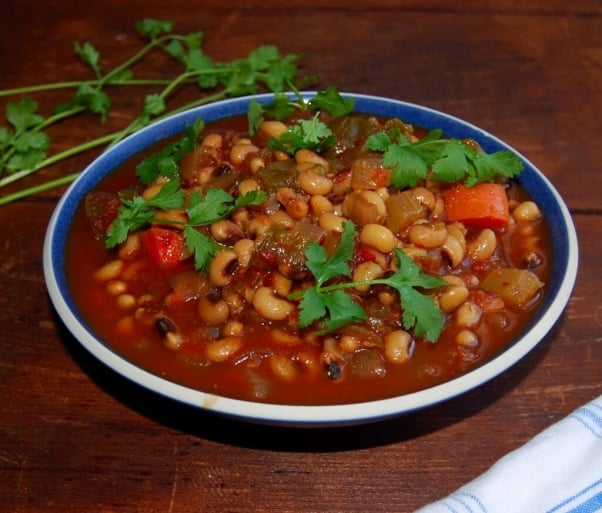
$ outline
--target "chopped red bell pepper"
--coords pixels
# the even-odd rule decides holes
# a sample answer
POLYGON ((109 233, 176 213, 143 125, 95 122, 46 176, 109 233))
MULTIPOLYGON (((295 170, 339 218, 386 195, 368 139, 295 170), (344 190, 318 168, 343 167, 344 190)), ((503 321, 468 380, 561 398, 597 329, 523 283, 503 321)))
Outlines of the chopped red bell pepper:
POLYGON ((156 264, 162 267, 172 267, 178 264, 182 259, 184 254, 185 244, 184 238, 181 232, 163 228, 151 228, 144 233, 142 238, 143 244, 148 254, 156 264))

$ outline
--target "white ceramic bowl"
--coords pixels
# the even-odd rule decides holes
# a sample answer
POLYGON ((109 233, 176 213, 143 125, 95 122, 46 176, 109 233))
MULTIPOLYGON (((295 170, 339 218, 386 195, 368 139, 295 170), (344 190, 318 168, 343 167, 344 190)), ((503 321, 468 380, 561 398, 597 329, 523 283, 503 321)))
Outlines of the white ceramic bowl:
MULTIPOLYGON (((534 317, 518 339, 508 345, 501 354, 467 373, 445 383, 420 391, 392 398, 353 404, 318 406, 305 406, 252 402, 221 397, 182 386, 150 373, 121 357, 89 328, 77 309, 68 287, 65 272, 65 242, 73 215, 86 193, 95 187, 101 179, 128 158, 166 138, 181 132, 186 124, 199 117, 208 122, 228 116, 246 113, 251 97, 265 103, 272 99, 271 94, 232 99, 200 107, 162 120, 130 136, 97 158, 68 189, 59 202, 49 224, 44 247, 44 273, 50 297, 62 321, 80 343, 97 358, 116 372, 155 392, 184 403, 225 415, 250 421, 282 425, 317 426, 354 424, 378 420, 437 404, 481 385, 502 373, 522 358, 543 339, 561 315, 569 299, 576 276, 578 261, 578 249, 575 229, 567 207, 549 180, 524 157, 491 134, 455 117, 427 108, 391 99, 355 94, 344 94, 355 99, 355 111, 390 117, 398 117, 407 122, 430 129, 441 128, 446 135, 458 138, 475 138, 487 152, 509 149, 518 154, 526 166, 519 179, 545 213, 552 234, 553 252, 553 267, 545 296, 534 317)), ((308 92, 303 95, 309 98, 314 93, 308 92)))

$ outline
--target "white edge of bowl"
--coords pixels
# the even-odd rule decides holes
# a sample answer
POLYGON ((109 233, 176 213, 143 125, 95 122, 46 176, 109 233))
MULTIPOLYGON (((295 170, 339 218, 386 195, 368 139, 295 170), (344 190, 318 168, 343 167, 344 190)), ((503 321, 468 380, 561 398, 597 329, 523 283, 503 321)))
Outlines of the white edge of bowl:
MULTIPOLYGON (((336 405, 288 405, 256 402, 234 399, 192 389, 172 382, 139 368, 114 352, 80 324, 77 318, 66 305, 56 279, 52 251, 56 219, 70 191, 82 180, 81 176, 73 182, 59 201, 50 219, 44 241, 43 256, 43 269, 49 296, 60 318, 78 342, 103 363, 124 377, 154 392, 185 404, 232 418, 264 424, 301 427, 316 427, 350 425, 377 421, 432 406, 465 393, 491 380, 515 364, 539 344, 560 317, 568 302, 576 280, 578 264, 578 244, 576 232, 570 213, 559 193, 543 173, 519 152, 488 132, 464 120, 434 109, 402 101, 382 97, 351 93, 342 95, 370 101, 384 101, 397 103, 401 107, 416 109, 462 124, 500 145, 512 149, 538 176, 548 187, 559 207, 566 225, 568 241, 567 268, 556 294, 543 316, 526 332, 522 338, 491 360, 463 375, 430 388, 396 397, 366 402, 336 405)), ((239 102, 255 98, 271 98, 271 94, 230 99, 225 102, 239 102)), ((144 132, 153 130, 165 120, 157 122, 137 132, 141 136, 144 132)), ((315 91, 303 92, 304 97, 311 97, 315 91)), ((83 173, 99 159, 101 155, 85 169, 83 173)), ((129 138, 118 144, 127 144, 129 138)), ((192 110, 203 112, 201 107, 192 110)))

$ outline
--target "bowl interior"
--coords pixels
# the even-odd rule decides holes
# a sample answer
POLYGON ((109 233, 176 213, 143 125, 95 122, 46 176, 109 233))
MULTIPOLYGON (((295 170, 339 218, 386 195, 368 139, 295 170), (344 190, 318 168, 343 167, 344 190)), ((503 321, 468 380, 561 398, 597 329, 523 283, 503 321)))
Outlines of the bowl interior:
MULTIPOLYGON (((534 317, 521 336, 496 357, 460 377, 427 389, 393 398, 354 404, 327 406, 305 406, 259 403, 220 397, 181 386, 150 373, 125 360, 98 338, 78 312, 67 283, 65 268, 65 244, 72 218, 85 195, 99 183, 101 179, 126 160, 160 141, 179 133, 199 116, 207 123, 224 117, 247 113, 250 98, 263 102, 271 101, 272 95, 237 98, 193 109, 158 122, 132 135, 97 158, 68 189, 59 202, 49 224, 44 246, 44 273, 50 297, 59 316, 78 341, 99 359, 115 371, 141 385, 160 394, 191 405, 211 410, 217 413, 258 422, 285 425, 310 426, 350 424, 372 421, 430 406, 465 392, 497 376, 518 361, 542 340, 560 316, 568 301, 576 277, 578 257, 575 228, 565 203, 548 179, 525 158, 493 135, 457 118, 428 108, 400 101, 364 95, 345 94, 355 99, 355 111, 396 118, 430 129, 439 128, 450 137, 476 139, 486 151, 511 150, 523 160, 525 168, 519 180, 545 213, 551 234, 553 255, 552 270, 545 296, 534 317)), ((303 94, 312 97, 312 91, 303 94)))

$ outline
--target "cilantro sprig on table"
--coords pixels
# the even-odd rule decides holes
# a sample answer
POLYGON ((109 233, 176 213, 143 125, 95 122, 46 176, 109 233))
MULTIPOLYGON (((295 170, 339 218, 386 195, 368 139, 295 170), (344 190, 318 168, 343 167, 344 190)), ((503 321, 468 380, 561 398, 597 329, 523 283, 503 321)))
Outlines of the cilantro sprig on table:
POLYGON ((323 332, 335 331, 343 326, 366 319, 366 313, 346 290, 365 285, 383 285, 393 288, 398 292, 403 313, 402 322, 405 330, 413 330, 415 335, 436 343, 443 328, 444 321, 442 312, 431 297, 422 293, 420 289, 430 289, 445 286, 446 282, 440 278, 423 273, 404 252, 396 248, 394 252, 398 270, 388 277, 357 282, 346 281, 327 284, 335 278, 348 278, 352 275, 349 263, 354 253, 356 230, 353 222, 347 221, 337 250, 329 257, 324 247, 317 243, 310 243, 306 249, 307 265, 315 280, 314 286, 293 294, 293 298, 301 298, 299 305, 299 325, 306 328, 316 322, 324 325, 323 332))
POLYGON ((423 138, 417 141, 411 141, 396 128, 386 132, 381 132, 371 135, 365 143, 370 150, 383 153, 383 164, 392 170, 391 179, 392 185, 397 188, 414 187, 431 173, 433 179, 448 183, 462 181, 469 187, 485 181, 490 181, 499 176, 511 178, 518 175, 524 169, 521 161, 513 152, 501 150, 490 154, 474 150, 460 140, 452 138, 444 138, 441 130, 437 129, 430 132, 423 138))
POLYGON ((174 209, 180 209, 184 206, 186 199, 184 192, 180 189, 179 181, 174 180, 163 185, 157 194, 148 199, 137 195, 130 199, 122 198, 122 203, 117 216, 107 234, 105 241, 106 247, 110 249, 125 241, 129 233, 149 225, 154 222, 158 222, 166 224, 178 224, 182 226, 184 238, 187 246, 194 258, 196 269, 202 271, 206 269, 211 259, 219 249, 218 244, 211 238, 200 232, 197 228, 209 225, 228 216, 235 209, 251 205, 261 205, 266 199, 266 195, 263 191, 254 190, 235 198, 225 191, 221 189, 212 188, 207 190, 203 197, 197 190, 188 200, 188 204, 185 210, 189 220, 181 224, 161 217, 161 212, 174 209))
MULTIPOLYGON (((300 57, 294 54, 282 55, 274 45, 263 45, 250 52, 247 57, 224 62, 216 62, 203 49, 204 32, 198 31, 185 34, 174 33, 172 21, 145 18, 134 25, 143 42, 142 46, 111 69, 104 69, 101 54, 91 42, 74 42, 74 51, 77 57, 91 71, 91 78, 84 80, 64 81, 0 90, 0 98, 27 95, 18 102, 8 102, 6 109, 7 126, 0 126, 0 188, 38 171, 82 153, 111 145, 165 115, 230 97, 257 93, 261 89, 279 93, 297 79, 297 64, 300 57), (53 142, 46 130, 52 126, 88 112, 103 121, 111 114, 113 97, 126 91, 144 86, 139 114, 128 124, 117 131, 86 141, 50 155, 53 142), (135 75, 148 57, 160 53, 181 65, 182 69, 172 76, 144 77, 139 78, 135 75), (38 112, 38 104, 30 96, 40 92, 65 89, 73 91, 71 99, 55 106, 50 114, 38 112), (189 104, 178 103, 180 89, 197 86, 201 94, 189 104)), ((0 205, 69 183, 80 174, 74 173, 30 187, 0 197, 0 205)), ((310 76, 300 82, 307 83, 314 79, 310 76)))

